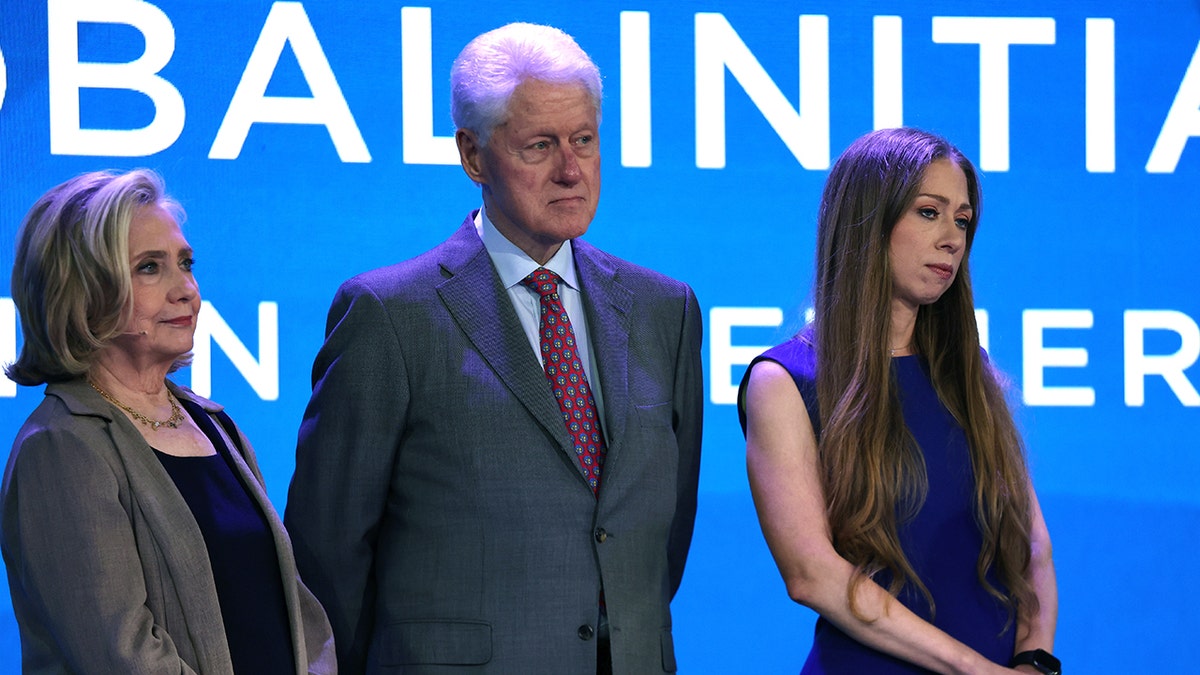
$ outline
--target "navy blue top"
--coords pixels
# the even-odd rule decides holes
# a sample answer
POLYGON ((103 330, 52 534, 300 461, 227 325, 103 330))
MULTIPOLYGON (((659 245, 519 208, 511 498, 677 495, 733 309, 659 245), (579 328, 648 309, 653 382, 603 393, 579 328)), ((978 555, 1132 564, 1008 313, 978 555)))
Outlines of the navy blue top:
POLYGON ((229 449, 209 415, 193 402, 179 399, 193 419, 218 451, 216 455, 204 457, 180 457, 154 451, 187 503, 201 531, 208 551, 228 643, 235 673, 253 675, 275 673, 293 675, 296 671, 285 597, 275 543, 264 514, 234 471, 229 449))
MULTIPOLYGON (((906 557, 935 600, 936 612, 932 614, 924 595, 910 582, 900 591, 899 600, 914 613, 996 663, 1006 664, 1015 652, 1015 628, 1004 605, 984 589, 975 571, 983 537, 974 517, 974 481, 966 434, 936 395, 922 357, 908 356, 892 358, 892 371, 899 393, 904 421, 924 455, 930 490, 916 517, 898 525, 898 536, 906 557)), ((903 675, 932 672, 863 645, 821 617, 816 624, 813 647, 801 673, 806 674, 840 674, 903 675)), ((773 360, 789 371, 798 387, 819 438, 820 428, 815 380, 815 348, 797 338, 769 350, 755 360, 773 360)), ((886 571, 876 575, 875 580, 886 589, 892 578, 886 571)), ((989 572, 991 585, 1005 593, 1007 589, 989 572)), ((739 395, 739 411, 745 428, 744 397, 739 395)))

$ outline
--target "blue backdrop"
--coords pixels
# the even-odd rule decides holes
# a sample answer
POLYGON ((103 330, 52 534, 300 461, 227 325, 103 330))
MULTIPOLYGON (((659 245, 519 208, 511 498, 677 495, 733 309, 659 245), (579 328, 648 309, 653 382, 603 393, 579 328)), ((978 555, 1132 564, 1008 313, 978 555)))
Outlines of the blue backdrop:
MULTIPOLYGON (((256 445, 276 508, 284 508, 297 427, 309 393, 309 368, 322 339, 325 310, 338 283, 355 273, 410 257, 446 238, 480 199, 453 156, 446 84, 450 62, 471 36, 514 19, 551 23, 574 35, 605 73, 603 200, 587 239, 602 248, 691 283, 705 310, 706 421, 700 507, 692 556, 674 609, 680 668, 693 673, 796 672, 811 640, 812 612, 789 601, 760 535, 750 499, 732 394, 746 362, 802 325, 811 279, 816 201, 829 164, 852 139, 877 126, 913 125, 942 133, 981 166, 985 208, 972 262, 981 326, 994 359, 1007 371, 1055 549, 1061 606, 1056 650, 1072 673, 1200 672, 1200 644, 1192 632, 1200 594, 1181 575, 1200 555, 1200 393, 1200 297, 1193 267, 1200 231, 1191 221, 1200 202, 1200 5, 1190 0, 1033 2, 716 0, 569 3, 441 1, 411 7, 398 2, 0 0, 0 362, 12 360, 21 341, 8 285, 14 235, 25 210, 47 188, 85 170, 146 166, 159 170, 190 215, 184 231, 197 251, 196 273, 206 302, 192 367, 176 378, 225 404, 256 445)), ((42 392, 0 382, 0 438, 12 438, 42 392)), ((19 640, 5 591, 0 596, 0 673, 19 670, 19 640)))

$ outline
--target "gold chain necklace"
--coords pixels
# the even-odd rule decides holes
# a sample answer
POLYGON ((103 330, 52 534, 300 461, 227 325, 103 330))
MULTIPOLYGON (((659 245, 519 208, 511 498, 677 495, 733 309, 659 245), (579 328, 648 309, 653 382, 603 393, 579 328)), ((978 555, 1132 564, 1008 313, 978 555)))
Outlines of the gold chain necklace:
POLYGON ((153 420, 127 406, 89 380, 89 384, 104 398, 126 412, 136 420, 156 430, 163 426, 178 428, 179 424, 184 420, 184 416, 173 394, 168 390, 168 398, 172 411, 171 415, 166 421, 153 420))
POLYGON ((889 357, 895 357, 897 352, 909 350, 912 348, 913 344, 911 342, 907 345, 893 348, 889 348, 889 357))

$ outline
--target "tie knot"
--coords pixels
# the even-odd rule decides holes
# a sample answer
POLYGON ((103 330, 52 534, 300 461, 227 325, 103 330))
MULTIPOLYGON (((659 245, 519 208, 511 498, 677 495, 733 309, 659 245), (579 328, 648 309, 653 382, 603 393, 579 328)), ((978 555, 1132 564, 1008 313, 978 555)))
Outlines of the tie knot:
POLYGON ((522 283, 543 297, 549 296, 557 293, 558 289, 558 283, 562 280, 557 274, 543 267, 540 267, 523 279, 522 283))

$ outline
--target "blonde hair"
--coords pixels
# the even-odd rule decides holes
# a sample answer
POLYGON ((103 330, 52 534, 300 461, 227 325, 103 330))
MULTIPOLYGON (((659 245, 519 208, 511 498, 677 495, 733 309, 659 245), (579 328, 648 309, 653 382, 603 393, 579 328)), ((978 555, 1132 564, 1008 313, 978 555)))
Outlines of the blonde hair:
MULTIPOLYGON (((158 205, 182 220, 183 213, 179 204, 166 195, 162 179, 154 171, 139 169, 124 173, 105 171, 83 174, 50 189, 29 209, 18 232, 12 279, 12 296, 20 316, 24 343, 19 357, 4 370, 9 378, 22 386, 74 379, 87 373, 96 354, 121 333, 133 314, 128 245, 130 222, 141 207, 158 205)), ((176 368, 188 363, 190 356, 176 361, 176 368)))

